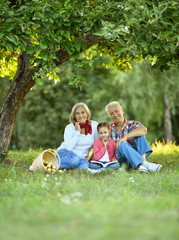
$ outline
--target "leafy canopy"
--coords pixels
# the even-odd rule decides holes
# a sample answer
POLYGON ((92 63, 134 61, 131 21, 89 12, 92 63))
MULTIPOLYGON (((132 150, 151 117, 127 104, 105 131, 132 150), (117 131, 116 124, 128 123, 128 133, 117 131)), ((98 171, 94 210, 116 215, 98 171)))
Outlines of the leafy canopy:
MULTIPOLYGON (((177 52, 179 43, 178 26, 178 1, 138 0, 129 1, 97 0, 26 0, 8 1, 0 0, 0 52, 1 76, 9 74, 13 75, 13 69, 6 73, 9 66, 13 67, 13 62, 21 51, 27 51, 32 68, 43 69, 40 74, 48 72, 55 73, 58 69, 53 61, 58 60, 56 53, 61 48, 71 56, 73 61, 78 58, 80 52, 86 49, 86 43, 83 37, 88 34, 90 34, 102 39, 97 48, 94 48, 92 51, 103 55, 107 54, 111 56, 113 64, 120 70, 130 69, 130 62, 136 60, 143 58, 151 59, 153 66, 160 70, 172 68, 176 69, 178 62, 177 52)), ((86 63, 81 60, 79 67, 83 67, 86 63)), ((89 62, 92 61, 89 57, 90 51, 88 51, 87 57, 89 62)))

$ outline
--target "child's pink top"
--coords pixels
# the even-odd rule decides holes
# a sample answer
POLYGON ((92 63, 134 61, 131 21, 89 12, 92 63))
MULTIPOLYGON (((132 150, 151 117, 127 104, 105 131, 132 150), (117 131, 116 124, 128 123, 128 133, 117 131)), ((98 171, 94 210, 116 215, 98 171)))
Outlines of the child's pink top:
MULTIPOLYGON (((93 156, 92 160, 97 161, 99 161, 104 155, 106 151, 106 147, 105 149, 104 144, 102 140, 100 139, 99 139, 95 141, 93 147, 93 156)), ((116 150, 116 145, 114 141, 110 139, 109 138, 107 146, 107 150, 109 157, 110 162, 113 162, 111 161, 116 160, 115 154, 116 150)))

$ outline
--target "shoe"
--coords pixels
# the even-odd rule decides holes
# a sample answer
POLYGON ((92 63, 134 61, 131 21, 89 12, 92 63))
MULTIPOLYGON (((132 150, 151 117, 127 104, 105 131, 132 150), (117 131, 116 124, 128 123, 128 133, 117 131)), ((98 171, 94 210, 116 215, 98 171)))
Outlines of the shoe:
POLYGON ((99 168, 98 170, 94 169, 87 168, 87 170, 86 168, 87 172, 89 172, 93 174, 101 172, 101 170, 99 168))
POLYGON ((151 172, 158 172, 162 169, 163 165, 159 164, 151 163, 149 163, 147 168, 149 168, 147 169, 151 172))
POLYGON ((142 165, 139 165, 138 170, 138 171, 147 173, 148 171, 148 169, 142 165))
POLYGON ((117 169, 117 171, 121 171, 125 170, 121 167, 117 169))
POLYGON ((29 171, 31 171, 32 173, 33 169, 33 166, 32 165, 29 167, 29 171))

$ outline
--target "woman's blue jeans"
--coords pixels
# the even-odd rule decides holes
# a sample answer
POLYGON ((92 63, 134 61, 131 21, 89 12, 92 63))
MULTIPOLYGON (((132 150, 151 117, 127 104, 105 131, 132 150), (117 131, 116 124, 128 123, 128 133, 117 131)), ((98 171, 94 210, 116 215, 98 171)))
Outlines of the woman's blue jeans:
MULTIPOLYGON (((61 150, 57 150, 57 152, 59 155, 61 162, 59 170, 60 169, 85 169, 89 167, 89 162, 85 159, 80 158, 80 157, 71 151, 69 151, 65 149, 59 149, 61 150)), ((58 160, 58 155, 57 158, 58 160)))
POLYGON ((133 168, 137 168, 144 160, 145 159, 141 156, 145 153, 146 153, 146 159, 152 152, 152 150, 150 146, 145 137, 146 136, 142 136, 138 137, 135 137, 133 141, 133 146, 132 146, 127 142, 125 141, 121 142, 120 146, 117 150, 116 148, 116 157, 121 166, 122 163, 126 163, 128 168, 135 167, 133 168))

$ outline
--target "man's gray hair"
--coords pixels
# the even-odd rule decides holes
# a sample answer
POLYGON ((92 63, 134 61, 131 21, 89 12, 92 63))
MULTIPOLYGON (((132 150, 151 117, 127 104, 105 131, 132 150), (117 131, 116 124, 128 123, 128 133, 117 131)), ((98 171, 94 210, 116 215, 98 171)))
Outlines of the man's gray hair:
POLYGON ((108 110, 111 106, 116 105, 118 105, 122 110, 121 104, 120 106, 119 102, 115 101, 111 102, 110 103, 106 105, 105 109, 108 114, 108 110))

